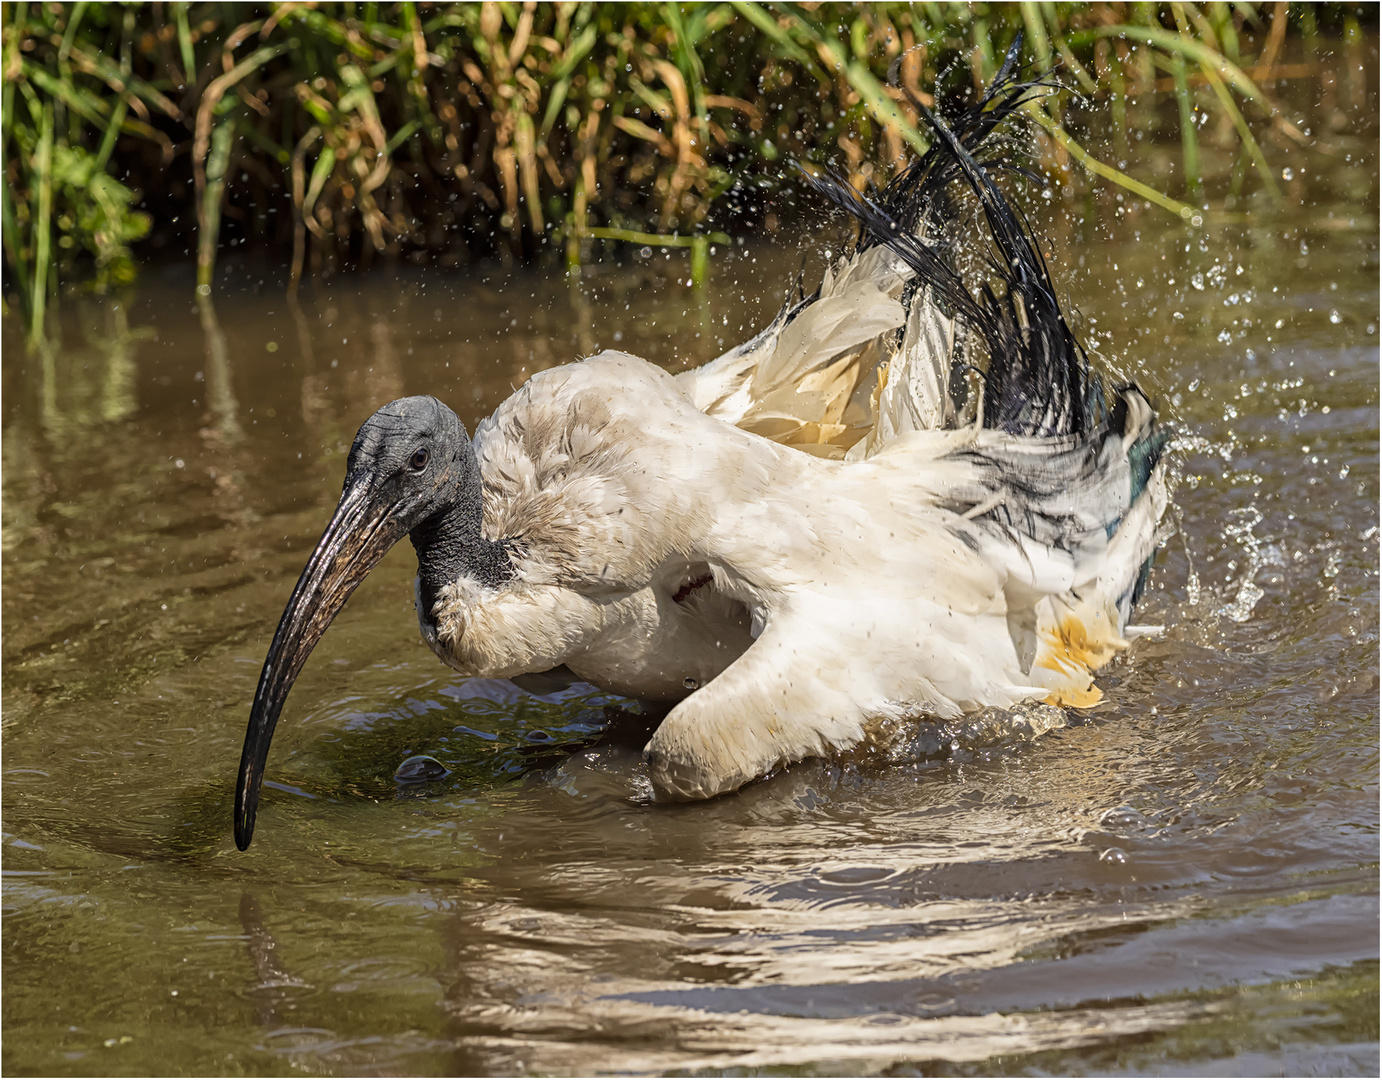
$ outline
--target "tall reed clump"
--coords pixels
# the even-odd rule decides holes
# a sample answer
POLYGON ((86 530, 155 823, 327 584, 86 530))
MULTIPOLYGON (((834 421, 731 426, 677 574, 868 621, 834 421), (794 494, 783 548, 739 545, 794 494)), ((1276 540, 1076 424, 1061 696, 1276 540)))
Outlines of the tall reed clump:
POLYGON ((1357 26, 1347 8, 1291 13, 1285 3, 786 4, 756 3, 529 3, 5 4, 3 16, 4 257, 7 295, 17 298, 36 334, 60 281, 105 289, 134 276, 136 241, 196 253, 198 289, 211 290, 218 251, 250 244, 282 253, 292 280, 385 255, 451 264, 489 255, 524 258, 553 247, 575 267, 598 240, 691 246, 698 274, 705 264, 708 215, 738 181, 779 170, 781 159, 845 161, 858 183, 890 169, 908 145, 921 146, 913 107, 940 72, 960 70, 982 84, 1019 30, 1036 70, 1056 66, 1070 88, 1109 106, 1118 125, 1130 96, 1170 89, 1181 106, 1186 203, 1089 156, 1061 125, 1066 94, 1051 95, 1032 109, 1062 154, 1188 218, 1198 217, 1203 198, 1197 163, 1202 109, 1218 109, 1241 149, 1240 183, 1251 169, 1269 191, 1275 183, 1258 140, 1262 130, 1287 127, 1251 77, 1271 74, 1290 26, 1315 34, 1319 17, 1357 26))

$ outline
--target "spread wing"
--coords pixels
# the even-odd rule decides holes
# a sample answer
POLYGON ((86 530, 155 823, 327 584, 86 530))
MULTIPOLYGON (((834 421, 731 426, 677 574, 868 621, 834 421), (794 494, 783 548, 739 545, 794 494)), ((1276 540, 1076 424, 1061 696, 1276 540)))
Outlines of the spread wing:
POLYGON ((763 333, 714 361, 677 376, 696 405, 707 414, 781 443, 839 457, 868 427, 871 420, 862 408, 849 409, 861 381, 878 365, 886 336, 904 323, 907 314, 898 299, 913 272, 889 250, 880 247, 861 252, 826 272, 816 295, 783 311, 763 333))
POLYGON ((948 127, 927 113, 935 144, 879 192, 867 196, 833 173, 806 176, 817 191, 858 219, 860 234, 852 253, 828 268, 816 293, 786 307, 765 331, 717 359, 677 376, 698 408, 716 418, 819 456, 861 458, 907 431, 957 426, 978 411, 981 396, 988 411, 987 425, 1016 433, 1034 433, 1033 419, 1047 423, 1041 434, 1058 433, 1079 425, 1086 377, 1083 355, 1064 323, 1034 241, 992 180, 992 172, 1019 171, 1004 156, 1004 141, 994 133, 1041 85, 1018 80, 1018 40, 989 90, 978 102, 953 110, 948 127), (990 244, 995 283, 959 271, 954 252, 971 247, 982 254, 990 244), (993 358, 982 386, 969 381, 970 338, 979 338, 993 358), (977 203, 988 236, 977 236, 956 192, 977 203))

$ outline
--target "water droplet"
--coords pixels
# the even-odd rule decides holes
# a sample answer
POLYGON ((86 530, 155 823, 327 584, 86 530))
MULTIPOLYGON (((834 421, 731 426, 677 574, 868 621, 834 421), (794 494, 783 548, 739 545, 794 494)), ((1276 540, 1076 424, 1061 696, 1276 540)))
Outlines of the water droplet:
POLYGON ((1289 181, 1294 178, 1294 173, 1290 166, 1282 169, 1282 179, 1289 181))
POLYGON ((688 690, 696 690, 699 686, 698 680, 692 677, 686 677, 683 681, 683 686, 688 690))
POLYGON ((1342 321, 1342 317, 1337 310, 1331 309, 1329 316, 1329 321, 1333 324, 1337 325, 1342 321))
POLYGON ((1146 822, 1144 815, 1133 806, 1123 805, 1106 810, 1100 818, 1100 825, 1106 828, 1133 828, 1143 826, 1146 822))
POLYGON ((414 755, 404 760, 394 773, 394 780, 403 783, 414 783, 441 779, 451 773, 442 763, 427 755, 414 755))

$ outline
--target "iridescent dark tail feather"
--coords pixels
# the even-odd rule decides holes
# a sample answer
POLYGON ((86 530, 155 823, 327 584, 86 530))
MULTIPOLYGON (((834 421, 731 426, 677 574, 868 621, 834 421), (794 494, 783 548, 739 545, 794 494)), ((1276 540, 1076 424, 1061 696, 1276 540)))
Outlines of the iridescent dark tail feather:
POLYGON ((999 172, 1031 175, 1011 160, 995 134, 1012 114, 1052 83, 1044 79, 1022 81, 1018 67, 1020 36, 1013 44, 990 88, 977 103, 952 110, 948 126, 920 101, 914 102, 935 139, 930 149, 877 194, 861 194, 836 174, 810 177, 813 186, 860 221, 860 248, 883 244, 905 261, 944 307, 977 333, 988 353, 983 392, 983 425, 1012 434, 1042 437, 1087 434, 1106 416, 1106 396, 1100 379, 1092 373, 1084 350, 1065 321, 1044 258, 1023 215, 1010 203, 993 178, 999 172), (983 247, 990 273, 972 289, 958 267, 952 251, 965 242, 983 247), (958 197, 967 191, 978 204, 984 228, 976 228, 976 216, 960 214, 958 197))

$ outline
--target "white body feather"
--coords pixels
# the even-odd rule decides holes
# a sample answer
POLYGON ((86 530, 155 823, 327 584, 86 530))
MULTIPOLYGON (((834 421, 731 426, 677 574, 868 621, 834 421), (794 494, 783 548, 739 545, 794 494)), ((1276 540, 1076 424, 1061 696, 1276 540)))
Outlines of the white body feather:
MULTIPOLYGON (((857 461, 828 460, 726 423, 696 407, 704 380, 673 377, 639 358, 612 352, 536 375, 476 430, 475 446, 485 483, 485 534, 513 540, 516 579, 492 589, 464 577, 447 587, 424 631, 438 656, 465 673, 499 678, 566 665, 581 677, 620 693, 680 701, 648 744, 655 780, 666 793, 698 798, 734 788, 780 764, 856 744, 871 721, 908 714, 940 717, 1037 698, 1085 705, 1096 698, 1090 671, 1122 645, 1120 604, 1149 553, 1164 494, 1159 475, 1129 514, 1127 458, 1121 438, 1108 438, 1085 490, 1064 492, 1043 509, 1068 523, 1057 545, 970 512, 998 507, 1011 496, 994 461, 1048 460, 1068 449, 1057 439, 1022 439, 978 428, 940 430, 924 426, 942 415, 936 378, 915 377, 907 361, 939 371, 939 362, 907 334, 890 385, 916 387, 868 432, 875 449, 857 461)), ((799 332, 789 344, 793 365, 778 364, 779 399, 792 380, 839 364, 839 355, 812 359, 799 332)), ((880 319, 864 342, 841 334, 845 350, 867 351, 890 326, 880 319)), ((764 415, 750 406, 737 409, 741 421, 764 415)), ((810 330, 812 307, 791 325, 810 330)), ((745 369, 735 377, 750 385, 759 371, 745 369)))

